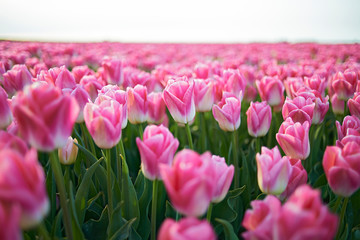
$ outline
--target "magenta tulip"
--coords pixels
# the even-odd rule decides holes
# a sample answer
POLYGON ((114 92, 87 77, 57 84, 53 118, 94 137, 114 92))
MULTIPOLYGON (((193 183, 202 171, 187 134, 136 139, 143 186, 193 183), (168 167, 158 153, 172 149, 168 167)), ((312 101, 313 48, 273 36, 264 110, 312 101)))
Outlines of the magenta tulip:
POLYGON ((348 100, 348 105, 351 115, 356 116, 359 120, 360 118, 360 92, 356 92, 353 98, 348 100))
POLYGON ((356 89, 357 83, 357 74, 356 72, 349 69, 347 69, 344 73, 340 72, 336 73, 333 78, 332 83, 332 87, 334 91, 337 95, 339 100, 345 101, 352 97, 353 96, 356 89))
POLYGON ((148 119, 147 120, 149 123, 158 124, 162 123, 165 120, 166 116, 166 106, 164 101, 162 97, 162 93, 160 92, 153 92, 149 94, 147 99, 148 101, 148 116, 147 114, 148 119))
POLYGON ((27 153, 28 149, 26 142, 19 137, 8 132, 1 130, 0 131, 0 150, 11 149, 19 153, 19 154, 24 156, 27 153))
POLYGON ((283 83, 276 77, 263 77, 260 81, 256 80, 256 85, 258 89, 262 101, 267 101, 267 103, 271 106, 275 107, 276 106, 282 105, 284 101, 284 88, 285 90, 283 83))
POLYGON ((11 123, 13 119, 13 118, 10 107, 8 101, 8 96, 4 89, 0 87, 0 117, 1 115, 0 122, 0 129, 6 129, 11 123))
POLYGON ((264 102, 254 102, 256 103, 251 102, 249 107, 246 113, 247 117, 247 123, 249 135, 255 137, 261 137, 266 135, 269 130, 271 123, 272 116, 271 107, 268 105, 266 101, 262 101, 264 102))
POLYGON ((147 95, 147 88, 141 85, 137 85, 133 88, 128 87, 127 90, 127 100, 128 118, 130 123, 135 124, 142 123, 146 121, 147 119, 148 106, 147 95))
POLYGON ((241 93, 243 94, 245 91, 246 85, 246 81, 245 77, 241 74, 239 70, 229 69, 228 70, 224 70, 223 75, 223 80, 225 84, 223 90, 224 91, 229 92, 237 96, 241 93))
POLYGON ((103 77, 105 81, 109 84, 113 84, 116 85, 121 86, 124 80, 123 72, 124 64, 122 60, 116 59, 105 58, 102 63, 103 71, 103 77))
POLYGON ((289 117, 295 122, 300 122, 301 124, 307 121, 311 124, 312 123, 312 119, 315 106, 315 103, 313 103, 312 99, 308 98, 306 100, 303 96, 298 96, 293 99, 286 98, 285 102, 282 109, 282 115, 284 119, 284 120, 289 117))
POLYGON ((23 239, 19 224, 21 215, 21 208, 19 205, 15 204, 8 203, 2 202, 0 200, 0 227, 1 225, 0 232, 0 239, 5 240, 19 240, 23 239))
POLYGON ((325 94, 326 83, 326 79, 316 74, 311 77, 312 78, 304 77, 304 84, 311 89, 314 90, 318 91, 323 97, 325 94))
POLYGON ((360 133, 360 119, 356 118, 358 117, 350 116, 346 116, 343 120, 342 126, 337 120, 336 123, 337 130, 338 136, 338 140, 341 141, 345 136, 349 135, 354 134, 354 132, 360 133))
POLYGON ((25 65, 14 65, 12 69, 3 74, 3 81, 2 83, 4 88, 8 94, 10 96, 14 96, 16 92, 21 90, 27 85, 33 84, 32 83, 32 78, 31 73, 30 73, 25 65))
POLYGON ((230 93, 224 92, 223 95, 222 99, 218 104, 213 106, 213 114, 215 119, 219 124, 220 128, 225 131, 234 131, 238 129, 240 125, 241 120, 240 116, 241 110, 241 101, 234 95, 230 93))
POLYGON ((194 93, 195 107, 196 111, 201 112, 207 112, 211 110, 213 105, 214 101, 215 94, 213 86, 213 82, 210 80, 195 79, 194 82, 194 93))

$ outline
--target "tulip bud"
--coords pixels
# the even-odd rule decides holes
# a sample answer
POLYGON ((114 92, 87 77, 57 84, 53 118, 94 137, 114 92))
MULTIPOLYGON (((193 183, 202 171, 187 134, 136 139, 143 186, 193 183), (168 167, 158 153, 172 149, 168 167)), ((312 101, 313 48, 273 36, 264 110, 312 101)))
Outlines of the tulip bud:
POLYGON ((147 119, 148 106, 147 95, 147 88, 141 85, 137 85, 133 88, 128 87, 127 90, 127 98, 128 118, 130 122, 130 123, 135 124, 142 123, 146 121, 147 119))
POLYGON ((241 120, 240 116, 241 112, 241 101, 234 95, 230 93, 224 92, 223 95, 222 99, 218 104, 213 106, 213 114, 215 119, 219 124, 220 128, 225 131, 234 131, 238 129, 240 125, 241 120))
POLYGON ((271 123, 272 115, 271 108, 267 103, 266 101, 262 102, 254 102, 256 103, 251 102, 250 106, 247 111, 246 113, 247 117, 247 123, 249 135, 253 136, 254 137, 261 137, 266 135, 269 130, 271 123))
POLYGON ((196 111, 201 112, 206 112, 211 110, 214 102, 214 90, 212 81, 208 80, 204 80, 196 79, 194 81, 194 93, 195 105, 196 111))
POLYGON ((351 115, 356 116, 359 120, 360 118, 360 92, 355 93, 355 94, 353 98, 348 100, 348 105, 351 115))
POLYGON ((260 81, 256 81, 256 85, 258 89, 262 101, 267 101, 267 103, 271 106, 277 106, 281 105, 284 101, 284 86, 282 82, 276 77, 263 77, 260 81))
POLYGON ((63 148, 59 148, 58 150, 58 154, 60 162, 65 165, 70 165, 74 163, 75 163, 77 157, 78 151, 78 147, 74 144, 79 142, 77 141, 76 137, 74 140, 70 135, 66 143, 66 144, 63 148))
POLYGON ((6 129, 11 123, 13 119, 13 118, 8 101, 7 94, 4 89, 0 87, 0 117, 1 115, 0 122, 0 129, 6 129))
POLYGON ((25 65, 15 65, 12 69, 3 74, 3 86, 6 91, 8 95, 13 96, 16 92, 21 90, 27 85, 33 84, 32 83, 32 78, 31 73, 30 73, 25 65))

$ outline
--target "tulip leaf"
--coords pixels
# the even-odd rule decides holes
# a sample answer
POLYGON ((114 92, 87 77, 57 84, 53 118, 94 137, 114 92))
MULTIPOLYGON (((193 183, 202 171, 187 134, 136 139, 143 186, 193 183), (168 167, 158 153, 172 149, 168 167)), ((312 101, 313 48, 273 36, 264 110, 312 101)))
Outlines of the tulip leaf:
POLYGON ((166 201, 166 206, 165 217, 168 218, 176 219, 176 211, 169 201, 166 201))
POLYGON ((140 198, 143 193, 145 187, 144 180, 145 182, 144 178, 145 179, 143 174, 141 170, 139 170, 139 172, 134 184, 135 190, 136 190, 137 198, 140 199, 140 198))
POLYGON ((225 240, 237 240, 239 239, 234 231, 234 230, 231 224, 227 221, 222 219, 217 218, 214 220, 218 222, 222 225, 224 229, 225 236, 225 240))
POLYGON ((129 235, 131 230, 131 226, 135 223, 136 219, 135 218, 128 221, 114 233, 115 234, 108 239, 113 240, 121 240, 129 238, 129 235))
POLYGON ((86 205, 87 201, 90 184, 88 183, 90 182, 92 177, 100 163, 103 158, 101 158, 96 162, 87 170, 86 171, 79 187, 76 193, 75 199, 75 203, 77 215, 81 224, 83 223, 85 215, 85 210, 87 207, 86 205))
POLYGON ((315 188, 319 188, 327 184, 327 182, 326 175, 324 174, 322 174, 315 182, 313 186, 315 188))
MULTIPOLYGON (((142 239, 148 239, 151 231, 151 224, 148 215, 149 208, 152 197, 152 187, 151 182, 147 179, 144 178, 143 185, 144 190, 139 200, 140 215, 140 219, 139 226, 137 230, 142 239)), ((142 174, 143 173, 139 173, 139 175, 142 174)))
POLYGON ((110 223, 108 227, 108 238, 112 238, 118 230, 119 229, 126 223, 126 220, 123 219, 121 215, 121 211, 123 203, 123 202, 119 203, 118 203, 116 207, 113 211, 111 218, 110 223))
POLYGON ((103 210, 102 214, 98 220, 92 219, 84 223, 82 228, 85 235, 86 239, 91 240, 106 239, 107 237, 107 230, 109 221, 108 220, 108 210, 107 205, 103 210))
POLYGON ((73 185, 71 181, 69 183, 69 195, 71 216, 72 216, 71 219, 73 234, 74 239, 84 239, 84 236, 79 223, 76 211, 74 198, 73 191, 73 185))

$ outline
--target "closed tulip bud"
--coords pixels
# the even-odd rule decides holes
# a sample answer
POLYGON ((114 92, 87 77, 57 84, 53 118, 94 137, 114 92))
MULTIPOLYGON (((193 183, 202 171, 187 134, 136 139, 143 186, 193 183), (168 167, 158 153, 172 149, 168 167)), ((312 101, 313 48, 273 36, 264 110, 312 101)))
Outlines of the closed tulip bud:
POLYGON ((148 122, 151 123, 158 124, 162 123, 165 119, 166 115, 166 106, 164 100, 163 102, 162 93, 160 92, 153 92, 148 95, 148 122))
POLYGON ((31 73, 30 73, 25 65, 15 65, 12 69, 3 74, 3 86, 9 96, 13 96, 16 92, 21 90, 27 85, 33 84, 32 83, 32 78, 31 73))
POLYGON ((5 240, 21 240, 22 236, 21 231, 19 225, 21 214, 21 209, 19 205, 15 204, 2 202, 0 200, 0 223, 1 227, 0 232, 0 239, 5 240))
POLYGON ((353 98, 348 100, 348 105, 351 115, 356 116, 359 120, 360 118, 360 92, 355 93, 355 94, 353 98))
POLYGON ((322 96, 325 96, 326 80, 326 79, 316 74, 311 77, 312 78, 304 77, 304 84, 311 89, 314 90, 318 91, 322 96))
POLYGON ((190 217, 186 217, 188 218, 183 218, 177 222, 172 219, 166 219, 161 226, 159 231, 158 240, 178 240, 182 239, 191 240, 215 240, 216 236, 214 231, 209 223, 205 220, 200 220, 196 218, 190 217))
POLYGON ((171 115, 176 122, 184 124, 191 122, 195 117, 195 112, 194 89, 194 84, 193 80, 188 80, 187 77, 180 77, 178 78, 169 80, 166 87, 163 92, 163 98, 166 105, 171 115))
POLYGON ((195 105, 196 111, 201 112, 207 112, 211 110, 214 103, 214 100, 215 94, 212 81, 208 80, 204 80, 196 79, 194 81, 194 93, 195 105))
POLYGON ((162 163, 166 165, 171 166, 173 161, 174 155, 179 145, 179 141, 173 137, 171 133, 167 128, 162 125, 158 126, 154 125, 150 125, 145 128, 143 139, 137 138, 136 141, 140 153, 141 159, 141 168, 143 173, 145 177, 151 180, 157 179, 161 179, 159 167, 162 163))
POLYGON ((265 147, 262 147, 261 154, 257 153, 256 158, 258 173, 258 181, 259 187, 261 191, 268 194, 279 195, 286 189, 292 170, 290 162, 288 156, 282 157, 276 145, 273 149, 269 149, 265 147))
POLYGON ((172 204, 177 211, 188 216, 200 216, 205 213, 212 199, 214 193, 215 187, 214 181, 215 173, 214 165, 210 163, 211 154, 207 152, 201 155, 191 150, 186 149, 181 151, 175 156, 173 166, 161 165, 160 168, 160 172, 167 192, 172 204))
POLYGON ((332 109, 335 114, 339 115, 343 115, 344 113, 344 111, 345 101, 339 99, 337 95, 338 94, 333 94, 333 95, 330 100, 332 105, 332 109))
POLYGON ((330 187, 334 193, 341 196, 348 197, 352 195, 356 191, 360 188, 360 168, 359 164, 360 154, 360 145, 354 141, 346 143, 342 149, 336 146, 328 146, 325 151, 323 159, 323 167, 330 187))
POLYGON ((281 125, 279 130, 276 136, 277 141, 287 156, 298 159, 305 160, 309 156, 310 152, 309 131, 310 125, 308 121, 306 121, 302 124, 298 122, 294 122, 289 116, 281 125))
POLYGON ((22 137, 32 146, 39 150, 49 152, 62 147, 66 144, 67 139, 71 135, 76 118, 77 119, 79 112, 79 106, 74 98, 70 96, 63 96, 59 88, 46 84, 47 83, 42 84, 35 83, 28 87, 22 92, 18 93, 12 103, 13 107, 13 114, 22 137))
POLYGON ((267 103, 266 101, 262 102, 254 102, 256 103, 251 102, 250 106, 247 111, 246 113, 247 117, 247 123, 249 135, 253 136, 254 137, 261 137, 266 135, 269 130, 271 123, 272 115, 271 108, 267 103))
POLYGON ((241 113, 241 101, 234 95, 230 93, 224 92, 223 95, 222 99, 218 104, 213 106, 213 115, 215 119, 219 124, 220 128, 225 131, 234 131, 238 129, 240 125, 241 121, 240 115, 241 113))
POLYGON ((292 99, 286 98, 285 102, 282 109, 282 113, 284 120, 289 117, 295 122, 298 122, 303 123, 307 120, 310 124, 312 123, 312 119, 315 106, 315 103, 313 103, 312 99, 308 98, 306 100, 303 96, 299 96, 292 99))
POLYGON ((357 81, 357 76, 356 72, 349 69, 347 69, 344 73, 340 72, 336 73, 333 78, 332 83, 332 87, 335 93, 336 93, 339 100, 345 101, 347 100, 353 96, 355 91, 356 91, 357 81))
POLYGON ((262 101, 267 101, 267 103, 271 106, 278 106, 283 104, 284 100, 284 88, 285 90, 283 83, 276 77, 263 77, 260 81, 256 80, 256 85, 258 89, 262 101))
POLYGON ((127 90, 127 98, 128 118, 130 123, 135 124, 142 123, 146 121, 147 119, 148 106, 147 95, 147 88, 141 85, 137 85, 133 88, 128 87, 127 90))
POLYGON ((76 138, 74 140, 70 135, 66 143, 66 145, 62 148, 58 149, 58 154, 60 162, 65 165, 70 165, 74 163, 75 163, 77 156, 78 152, 78 148, 75 144, 75 143, 77 144, 78 142, 76 138))
POLYGON ((11 123, 13 119, 13 118, 10 107, 8 101, 7 94, 4 89, 0 87, 0 116, 1 114, 0 123, 0 129, 6 129, 11 123))
POLYGON ((124 74, 123 72, 124 64, 122 60, 116 59, 105 58, 102 63, 103 71, 103 77, 105 81, 109 84, 111 84, 121 86, 124 81, 124 74))

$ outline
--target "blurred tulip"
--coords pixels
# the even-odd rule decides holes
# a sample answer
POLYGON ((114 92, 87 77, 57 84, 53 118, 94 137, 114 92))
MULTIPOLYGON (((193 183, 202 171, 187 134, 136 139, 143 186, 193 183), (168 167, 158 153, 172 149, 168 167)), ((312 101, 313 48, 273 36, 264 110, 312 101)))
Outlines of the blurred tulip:
POLYGON ((98 91, 101 90, 102 86, 102 84, 97 79, 95 76, 85 76, 81 79, 80 83, 85 89, 88 93, 92 102, 94 102, 96 98, 98 95, 98 91))
POLYGON ((256 85, 258 89, 262 101, 267 101, 268 104, 273 107, 284 103, 284 88, 285 90, 283 83, 276 77, 263 77, 260 81, 256 80, 256 85))
POLYGON ((2 202, 0 200, 0 227, 1 225, 0 232, 0 239, 5 240, 21 240, 22 236, 19 224, 21 215, 21 209, 19 205, 15 203, 15 204, 8 203, 2 202))
POLYGON ((133 88, 128 87, 127 90, 127 100, 128 118, 130 123, 135 124, 142 123, 146 121, 147 119, 148 106, 147 93, 147 88, 141 85, 137 85, 133 88))
POLYGON ((346 136, 350 134, 354 134, 354 132, 360 133, 360 119, 356 118, 358 117, 350 116, 346 116, 343 120, 342 126, 337 120, 336 123, 337 130, 338 136, 338 140, 340 140, 340 141, 346 136))
POLYGON ((0 117, 1 115, 0 122, 0 129, 6 129, 11 123, 13 119, 13 118, 10 107, 8 101, 7 94, 3 88, 1 86, 0 88, 0 117))
POLYGON ((213 106, 213 115, 215 119, 219 124, 220 128, 225 131, 234 131, 238 129, 240 125, 241 120, 240 116, 241 110, 241 101, 234 95, 230 93, 225 92, 224 91, 222 100, 216 105, 213 106))
POLYGON ((147 99, 148 101, 148 121, 149 123, 158 124, 162 123, 165 119, 166 115, 166 106, 164 101, 162 97, 162 93, 160 92, 153 92, 149 94, 147 99))
POLYGON ((334 94, 331 98, 332 109, 335 114, 342 115, 344 114, 344 110, 345 102, 343 100, 339 100, 338 96, 336 95, 338 94, 334 94))
POLYGON ((74 144, 79 142, 77 141, 76 137, 74 140, 70 135, 66 143, 66 144, 63 148, 59 148, 58 151, 58 156, 61 163, 65 165, 70 165, 74 163, 75 163, 77 157, 78 151, 78 147, 74 144))
POLYGON ((314 90, 318 91, 323 97, 325 96, 326 80, 326 79, 319 76, 319 75, 316 74, 311 77, 312 78, 304 77, 304 84, 311 89, 314 90))
POLYGON ((348 105, 351 115, 356 116, 359 120, 360 118, 360 92, 356 92, 353 98, 348 100, 348 105))
POLYGON ((16 92, 21 90, 27 85, 32 84, 32 78, 31 73, 30 73, 25 65, 14 65, 12 69, 3 74, 3 86, 9 96, 13 96, 16 92))
POLYGON ((19 137, 8 132, 1 130, 0 131, 0 150, 11 149, 19 153, 19 154, 24 156, 28 150, 27 144, 19 137))
POLYGON ((290 98, 292 99, 296 97, 296 92, 300 89, 304 87, 304 82, 302 78, 300 77, 288 77, 284 82, 285 89, 286 91, 286 95, 290 98))
POLYGON ((61 70, 57 77, 55 81, 55 84, 58 88, 63 89, 74 89, 76 86, 75 78, 71 72, 63 66, 60 68, 61 70))
POLYGON ((194 93, 195 107, 197 112, 207 112, 211 110, 214 103, 214 90, 212 81, 208 80, 204 80, 196 79, 194 81, 194 93))
POLYGON ((224 70, 223 75, 223 80, 225 84, 223 90, 224 91, 229 92, 237 96, 241 93, 243 94, 245 92, 246 84, 246 80, 239 70, 229 69, 228 70, 224 70))
POLYGON ((74 77, 77 84, 79 84, 81 80, 84 76, 86 76, 94 74, 94 72, 86 65, 82 65, 84 66, 77 66, 72 69, 72 73, 74 77))
POLYGON ((88 93, 83 87, 83 86, 78 84, 74 89, 63 89, 63 91, 62 91, 64 95, 69 95, 76 99, 77 102, 79 106, 79 112, 78 116, 76 120, 77 123, 81 123, 84 122, 84 118, 83 111, 86 104, 86 103, 90 101, 90 97, 88 93))
POLYGON ((124 64, 122 60, 116 59, 105 58, 102 63, 103 71, 103 77, 108 84, 111 84, 121 86, 124 80, 123 72, 124 64))
POLYGON ((332 87, 337 96, 339 100, 345 101, 352 97, 353 96, 356 89, 357 81, 357 76, 356 72, 352 71, 349 69, 344 72, 344 73, 340 72, 336 73, 333 78, 332 83, 332 87))
POLYGON ((251 102, 249 107, 246 113, 247 117, 247 123, 249 135, 253 136, 254 137, 261 137, 266 135, 269 130, 271 123, 272 115, 271 108, 267 103, 266 101, 262 102, 254 102, 256 103, 251 102))

